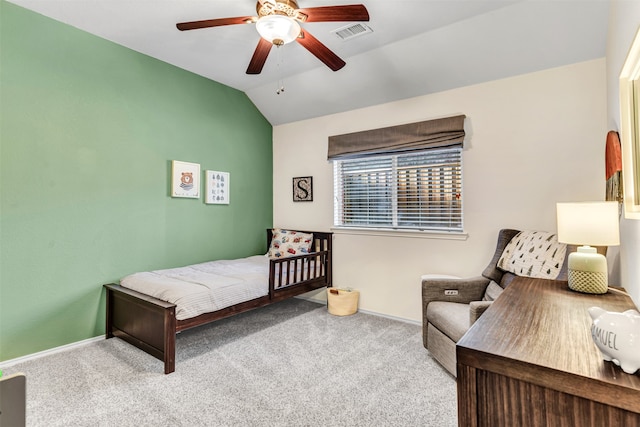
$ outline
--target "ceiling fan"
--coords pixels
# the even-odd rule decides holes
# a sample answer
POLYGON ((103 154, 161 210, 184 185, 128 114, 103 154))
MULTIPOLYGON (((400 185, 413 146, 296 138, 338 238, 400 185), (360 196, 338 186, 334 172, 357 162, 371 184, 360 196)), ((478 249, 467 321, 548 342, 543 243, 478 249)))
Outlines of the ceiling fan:
POLYGON ((296 0, 258 0, 256 6, 257 16, 247 16, 206 20, 178 23, 177 27, 180 31, 238 24, 256 24, 256 28, 261 37, 246 71, 247 74, 259 74, 262 70, 272 46, 280 46, 293 41, 298 42, 332 70, 336 71, 347 65, 344 61, 307 31, 301 28, 300 23, 322 22, 357 21, 369 21, 369 13, 363 4, 344 5, 304 8, 299 9, 296 0))

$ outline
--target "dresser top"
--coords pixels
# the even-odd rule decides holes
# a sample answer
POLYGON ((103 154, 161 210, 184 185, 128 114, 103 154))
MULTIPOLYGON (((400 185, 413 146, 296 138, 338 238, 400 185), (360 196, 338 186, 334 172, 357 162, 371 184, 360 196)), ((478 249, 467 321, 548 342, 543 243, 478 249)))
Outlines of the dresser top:
POLYGON ((457 344, 458 363, 506 375, 560 391, 640 412, 640 373, 628 375, 611 362, 605 362, 591 337, 592 320, 587 310, 594 305, 609 311, 620 312, 636 308, 628 295, 616 289, 611 289, 604 295, 594 295, 575 292, 569 289, 566 282, 518 277, 513 281, 501 295, 467 332, 457 344), (606 393, 610 396, 601 398, 600 394, 606 393))

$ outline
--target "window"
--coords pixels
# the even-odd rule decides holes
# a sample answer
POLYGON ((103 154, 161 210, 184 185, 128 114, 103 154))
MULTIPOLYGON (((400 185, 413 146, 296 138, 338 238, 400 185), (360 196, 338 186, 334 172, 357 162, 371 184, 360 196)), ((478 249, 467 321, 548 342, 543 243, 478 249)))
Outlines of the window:
POLYGON ((334 226, 388 229, 427 230, 446 232, 463 232, 462 195, 462 167, 461 160, 465 134, 464 128, 465 114, 381 128, 330 136, 328 140, 328 159, 334 162, 334 226))
POLYGON ((430 149, 406 154, 380 155, 334 161, 334 222, 335 226, 448 231, 463 231, 462 200, 462 170, 461 159, 462 147, 456 146, 439 149, 430 149))

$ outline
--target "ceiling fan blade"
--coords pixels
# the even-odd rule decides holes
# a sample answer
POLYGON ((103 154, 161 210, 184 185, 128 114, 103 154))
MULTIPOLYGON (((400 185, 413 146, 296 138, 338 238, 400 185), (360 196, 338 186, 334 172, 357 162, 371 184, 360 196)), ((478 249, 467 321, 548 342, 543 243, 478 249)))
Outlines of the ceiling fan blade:
POLYGON ((251 16, 244 16, 246 17, 241 17, 225 18, 206 20, 187 22, 180 23, 176 24, 177 28, 182 31, 220 26, 240 24, 254 23, 257 19, 257 17, 251 16))
POLYGON ((369 15, 365 6, 361 4, 351 5, 328 6, 299 9, 297 10, 307 16, 306 22, 325 22, 348 21, 369 21, 369 15))
POLYGON ((259 42, 249 64, 247 69, 246 74, 260 74, 265 63, 269 53, 273 45, 272 43, 262 38, 260 38, 259 42))
POLYGON ((337 71, 346 65, 346 63, 307 31, 303 31, 296 40, 300 44, 313 54, 332 70, 337 71))

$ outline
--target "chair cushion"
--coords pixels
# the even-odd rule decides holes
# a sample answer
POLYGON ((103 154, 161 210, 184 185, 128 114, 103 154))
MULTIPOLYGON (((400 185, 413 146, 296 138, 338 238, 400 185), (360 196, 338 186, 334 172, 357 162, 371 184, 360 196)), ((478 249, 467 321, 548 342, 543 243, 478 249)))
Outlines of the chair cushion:
POLYGON ((469 304, 470 318, 470 324, 473 325, 488 308, 492 305, 493 301, 473 301, 469 304))
POLYGON ((515 274, 507 272, 508 273, 504 273, 502 278, 500 282, 500 286, 504 289, 517 277, 515 274))
POLYGON ((482 299, 482 301, 493 301, 502 293, 503 289, 500 285, 493 281, 491 281, 487 287, 485 291, 485 293, 482 299))
POLYGON ((427 306, 427 318, 430 323, 456 343, 463 336, 470 327, 469 304, 455 303, 451 302, 433 301, 427 306))

